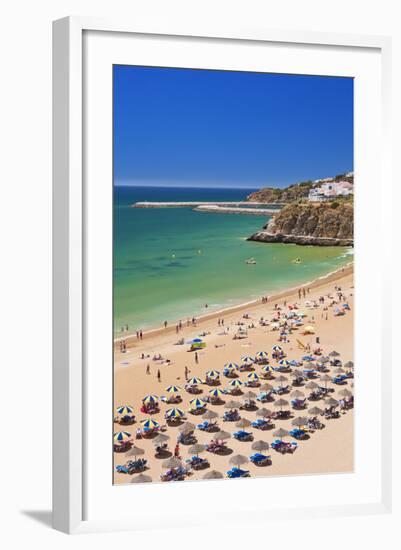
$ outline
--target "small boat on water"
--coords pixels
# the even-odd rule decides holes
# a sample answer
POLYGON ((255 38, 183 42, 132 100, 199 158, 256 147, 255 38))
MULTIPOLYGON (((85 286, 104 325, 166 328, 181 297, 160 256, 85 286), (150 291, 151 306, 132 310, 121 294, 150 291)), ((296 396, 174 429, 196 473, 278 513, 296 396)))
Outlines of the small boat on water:
POLYGON ((301 259, 299 257, 293 260, 292 259, 292 263, 300 264, 301 263, 301 259))
POLYGON ((254 265, 256 264, 256 262, 255 258, 251 258, 247 259, 245 263, 247 264, 254 265))

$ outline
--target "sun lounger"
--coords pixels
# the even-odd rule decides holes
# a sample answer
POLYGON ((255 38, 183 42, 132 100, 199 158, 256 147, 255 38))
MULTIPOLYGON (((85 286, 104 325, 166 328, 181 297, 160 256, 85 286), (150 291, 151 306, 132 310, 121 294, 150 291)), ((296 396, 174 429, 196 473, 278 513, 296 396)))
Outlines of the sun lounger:
POLYGON ((237 467, 233 467, 232 469, 227 472, 227 477, 231 479, 245 477, 250 477, 250 472, 245 470, 243 470, 237 467))
POLYGON ((236 432, 233 435, 234 438, 240 441, 252 441, 253 439, 253 437, 252 433, 244 431, 245 430, 240 430, 236 432))
POLYGON ((290 434, 291 436, 297 439, 301 439, 305 437, 307 435, 305 430, 299 429, 300 428, 296 428, 292 430, 291 429, 290 434))
POLYGON ((256 453, 251 456, 250 457, 251 462, 256 465, 259 466, 264 466, 271 463, 271 459, 270 455, 264 455, 260 453, 256 453))

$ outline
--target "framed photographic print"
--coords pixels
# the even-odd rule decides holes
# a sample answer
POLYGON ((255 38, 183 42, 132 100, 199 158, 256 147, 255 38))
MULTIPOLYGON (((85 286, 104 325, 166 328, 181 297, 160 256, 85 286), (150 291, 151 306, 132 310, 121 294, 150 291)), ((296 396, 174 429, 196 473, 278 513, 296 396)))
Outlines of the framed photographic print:
POLYGON ((124 24, 69 17, 54 23, 54 526, 67 532, 152 526, 148 510, 160 517, 160 527, 179 524, 173 509, 180 507, 179 523, 198 523, 200 509, 227 522, 240 510, 246 521, 268 517, 310 517, 324 510, 337 514, 385 511, 389 505, 389 434, 383 422, 391 403, 385 396, 390 365, 383 328, 383 285, 388 274, 385 255, 379 262, 372 259, 372 250, 379 250, 386 227, 384 204, 391 192, 388 155, 389 41, 384 38, 274 32, 140 29, 124 24), (370 445, 373 433, 381 444, 370 445))

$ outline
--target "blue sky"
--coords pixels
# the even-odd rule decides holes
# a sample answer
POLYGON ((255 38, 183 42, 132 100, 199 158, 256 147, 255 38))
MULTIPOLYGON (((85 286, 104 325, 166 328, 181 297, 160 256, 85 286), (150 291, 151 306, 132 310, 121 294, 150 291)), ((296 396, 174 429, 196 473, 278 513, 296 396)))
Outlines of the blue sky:
POLYGON ((114 66, 114 183, 119 184, 142 185, 181 185, 215 187, 244 187, 281 186, 300 181, 334 175, 353 169, 353 79, 347 78, 291 75, 127 66, 114 66))

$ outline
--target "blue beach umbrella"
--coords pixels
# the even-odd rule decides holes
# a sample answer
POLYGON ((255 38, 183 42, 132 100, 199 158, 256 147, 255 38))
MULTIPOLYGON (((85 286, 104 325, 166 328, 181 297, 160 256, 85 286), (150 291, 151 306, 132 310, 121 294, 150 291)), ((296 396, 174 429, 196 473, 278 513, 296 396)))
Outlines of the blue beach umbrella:
POLYGON ((190 401, 191 410, 192 409, 200 409, 205 407, 206 406, 206 402, 201 399, 197 398, 196 398, 190 401))
POLYGON ((250 356, 242 356, 241 359, 242 364, 246 364, 248 365, 254 363, 255 360, 254 357, 250 356))
POLYGON ((282 366, 286 366, 284 367, 290 366, 290 362, 288 360, 284 359, 283 359, 279 361, 279 365, 282 366))
POLYGON ((263 371, 261 372, 268 373, 273 371, 273 370, 271 366, 270 365, 267 365, 263 366, 261 370, 263 371))
POLYGON ((196 377, 193 377, 189 379, 187 383, 189 385, 196 385, 201 384, 203 383, 201 379, 196 377))
POLYGON ((159 427, 159 423, 156 421, 152 419, 149 418, 141 421, 143 428, 148 429, 154 429, 158 427, 159 427))
POLYGON ((256 353, 256 357, 259 359, 264 359, 268 358, 268 353, 264 351, 260 351, 256 353))
POLYGON ((240 387, 244 384, 240 381, 241 380, 235 379, 229 382, 229 386, 235 388, 240 387))
POLYGON ((259 376, 256 373, 252 372, 247 375, 247 378, 252 381, 257 381, 259 380, 259 376))
POLYGON ((115 432, 113 438, 115 442, 124 442, 129 440, 130 438, 131 440, 131 433, 123 431, 121 432, 115 432))
POLYGON ((238 369, 238 365, 235 363, 228 363, 224 365, 224 369, 227 370, 233 370, 238 369))
POLYGON ((279 352, 283 351, 283 348, 281 346, 277 345, 273 345, 272 348, 273 351, 279 351, 279 352))
POLYGON ((215 379, 219 378, 220 373, 218 371, 214 370, 211 370, 206 372, 206 375, 208 378, 215 379))
POLYGON ((171 419, 177 419, 181 418, 186 414, 181 409, 177 408, 171 408, 173 409, 168 409, 165 414, 165 417, 171 419))
POLYGON ((133 413, 133 409, 131 406, 125 405, 123 406, 117 407, 117 413, 121 415, 128 415, 133 413))
POLYGON ((225 395, 222 393, 224 392, 219 389, 216 388, 211 390, 210 389, 209 393, 212 397, 219 398, 223 395, 225 395))
POLYGON ((158 396, 150 394, 147 394, 143 399, 143 403, 146 404, 156 404, 158 401, 158 396))
POLYGON ((176 393, 180 391, 182 389, 179 386, 171 385, 170 386, 166 388, 166 392, 171 393, 176 393))

